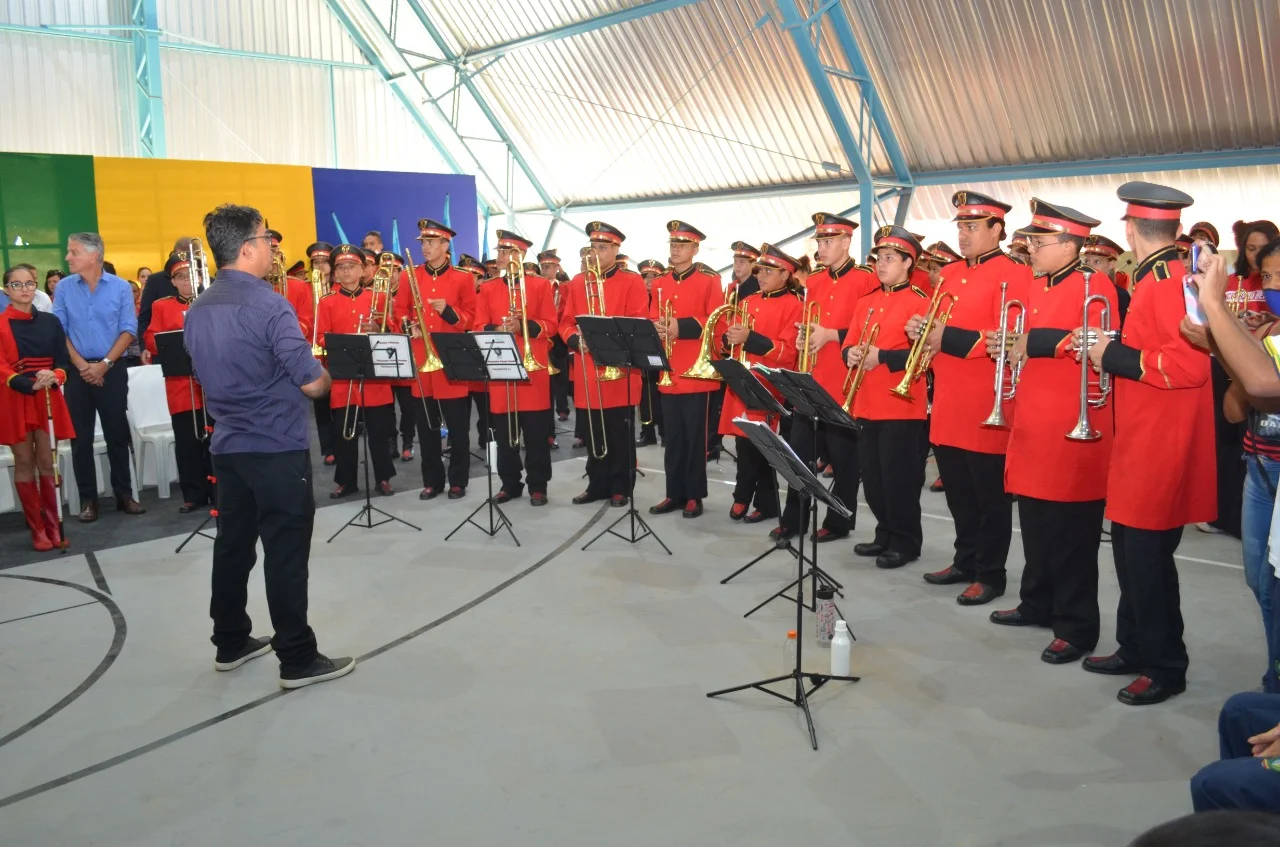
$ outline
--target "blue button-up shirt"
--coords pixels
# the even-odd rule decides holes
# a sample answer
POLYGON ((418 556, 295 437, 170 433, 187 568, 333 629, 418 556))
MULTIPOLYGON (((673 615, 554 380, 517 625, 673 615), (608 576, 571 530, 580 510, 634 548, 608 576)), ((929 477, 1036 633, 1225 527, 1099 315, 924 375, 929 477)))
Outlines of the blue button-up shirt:
POLYGON ((121 334, 127 332, 137 336, 137 319, 132 286, 123 278, 104 272, 93 291, 78 273, 64 278, 55 290, 53 312, 62 324, 65 334, 79 354, 86 359, 102 359, 108 354, 121 334))
POLYGON ((196 299, 184 319, 184 344, 192 360, 194 373, 204 389, 207 407, 215 423, 210 448, 213 454, 248 453, 276 453, 309 450, 308 417, 312 402, 298 389, 321 378, 323 370, 312 354, 310 342, 301 334, 297 316, 288 302, 262 280, 236 270, 226 269, 219 271, 215 283, 196 299))

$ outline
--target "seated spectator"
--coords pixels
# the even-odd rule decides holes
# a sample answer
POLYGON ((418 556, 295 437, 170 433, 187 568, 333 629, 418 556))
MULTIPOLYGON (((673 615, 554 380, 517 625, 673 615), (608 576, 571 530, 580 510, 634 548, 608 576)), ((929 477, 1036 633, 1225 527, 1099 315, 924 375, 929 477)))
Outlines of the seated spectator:
POLYGON ((1182 817, 1149 830, 1131 843, 1130 847, 1280 847, 1280 817, 1260 812, 1220 811, 1182 817))
POLYGON ((46 292, 51 299, 55 297, 55 290, 57 285, 65 275, 59 269, 51 269, 46 272, 45 283, 45 288, 46 292))
POLYGON ((1280 695, 1252 692, 1234 694, 1223 706, 1219 716, 1220 760, 1204 767, 1192 777, 1190 785, 1193 807, 1196 812, 1233 809, 1280 812, 1280 695))
POLYGON ((139 267, 136 274, 136 279, 140 287, 144 288, 149 278, 152 274, 151 268, 143 267, 139 267))

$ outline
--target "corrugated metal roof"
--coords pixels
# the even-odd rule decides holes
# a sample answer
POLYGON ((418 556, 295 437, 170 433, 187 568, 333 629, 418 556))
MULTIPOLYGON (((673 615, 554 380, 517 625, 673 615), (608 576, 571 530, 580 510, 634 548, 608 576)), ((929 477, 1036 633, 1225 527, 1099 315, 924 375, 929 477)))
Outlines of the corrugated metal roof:
POLYGON ((113 24, 122 25, 128 21, 129 14, 126 6, 127 0, 7 0, 0 8, 0 23, 28 26, 51 25, 76 25, 113 24))
MULTIPOLYGON (((376 170, 448 173, 450 169, 401 103, 378 75, 356 70, 336 69, 334 73, 334 98, 337 122, 336 127, 337 158, 328 162, 333 167, 376 170)), ((323 121, 318 118, 312 125, 315 132, 322 133, 328 129, 327 119, 323 121)))
POLYGON ((182 40, 179 36, 230 49, 322 60, 365 63, 358 48, 322 0, 272 0, 268 3, 260 0, 158 0, 158 22, 168 40, 182 40))
MULTIPOLYGON (((510 0, 422 0, 422 4, 451 41, 450 48, 457 54, 508 42, 512 40, 643 4, 648 0, 524 0, 515 3, 510 0)), ((407 5, 402 1, 402 15, 408 12, 407 5)))

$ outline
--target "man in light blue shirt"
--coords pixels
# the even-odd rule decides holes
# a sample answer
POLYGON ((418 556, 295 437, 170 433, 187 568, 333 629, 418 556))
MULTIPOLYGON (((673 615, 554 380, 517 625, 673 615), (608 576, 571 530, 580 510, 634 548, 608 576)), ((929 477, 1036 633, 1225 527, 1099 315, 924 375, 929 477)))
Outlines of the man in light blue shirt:
POLYGON ((131 495, 130 434, 126 413, 128 397, 127 369, 115 365, 138 333, 132 288, 127 281, 103 270, 103 241, 97 233, 79 233, 69 236, 66 260, 72 273, 56 286, 53 311, 63 326, 73 367, 65 384, 66 401, 77 435, 72 444, 72 459, 82 505, 78 518, 82 522, 96 521, 98 515, 96 470, 93 453, 95 418, 100 418, 110 466, 111 485, 119 511, 132 515, 146 512, 131 495))

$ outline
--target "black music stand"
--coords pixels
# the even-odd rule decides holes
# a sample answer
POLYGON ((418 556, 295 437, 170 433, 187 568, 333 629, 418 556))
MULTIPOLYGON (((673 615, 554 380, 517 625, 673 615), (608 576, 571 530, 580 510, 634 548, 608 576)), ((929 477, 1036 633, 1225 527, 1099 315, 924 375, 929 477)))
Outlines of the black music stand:
MULTIPOLYGON (((486 396, 492 383, 528 382, 530 378, 522 363, 520 352, 512 333, 484 332, 480 333, 432 333, 431 338, 442 364, 445 376, 452 381, 484 381, 486 396)), ((506 529, 517 547, 521 546, 513 530, 513 524, 503 511, 496 499, 493 487, 494 469, 486 447, 484 459, 487 475, 488 497, 445 537, 446 542, 466 525, 471 524, 491 538, 506 529), (482 525, 474 519, 482 509, 488 509, 488 526, 482 525)), ((490 443, 494 443, 491 410, 488 432, 490 443)))
MULTIPOLYGON (((707 693, 709 698, 748 689, 755 689, 788 702, 804 711, 813 750, 818 750, 817 737, 807 699, 829 681, 859 682, 861 678, 854 676, 836 676, 818 673, 806 673, 802 670, 803 636, 804 582, 805 578, 803 558, 797 558, 799 576, 797 580, 796 625, 797 641, 794 667, 791 673, 707 693), (793 681, 795 687, 793 696, 786 696, 764 686, 787 680, 793 681), (805 676, 813 686, 805 691, 805 676)), ((822 500, 830 508, 844 515, 849 516, 849 509, 829 492, 808 466, 799 459, 787 444, 764 424, 744 421, 738 425, 759 449, 773 468, 812 505, 813 515, 817 514, 817 501, 822 500)), ((817 556, 816 532, 811 539, 814 561, 817 556)))
MULTIPOLYGON (((816 446, 819 421, 856 430, 856 423, 810 374, 783 370, 772 369, 756 366, 756 370, 791 404, 794 416, 810 420, 816 446)), ((817 532, 817 500, 813 498, 806 499, 802 488, 797 488, 801 493, 802 511, 810 514, 810 533, 813 538, 813 554, 808 572, 802 572, 801 580, 808 575, 813 581, 812 592, 815 596, 819 581, 833 589, 838 596, 843 597, 842 584, 818 565, 816 540, 817 532)), ((803 592, 799 591, 795 599, 785 593, 798 584, 792 582, 746 613, 743 617, 748 617, 774 600, 780 598, 803 604, 803 592)), ((805 467, 816 480, 817 471, 815 464, 805 467)), ((824 493, 833 498, 828 488, 823 486, 824 493)), ((811 612, 816 610, 816 603, 807 607, 811 612)), ((842 514, 852 514, 842 507, 842 514)))
MULTIPOLYGON (((184 345, 184 332, 180 330, 155 333, 154 337, 157 349, 156 362, 160 365, 163 377, 195 377, 193 364, 184 345)), ((210 508, 209 513, 196 529, 185 538, 175 550, 175 554, 180 552, 196 535, 214 541, 216 537, 203 531, 210 521, 215 521, 215 533, 218 529, 216 501, 215 496, 215 505, 210 508)), ((198 440, 205 441, 210 437, 207 409, 202 408, 201 415, 204 423, 205 435, 198 440)), ((211 483, 215 481, 215 477, 207 477, 211 483)), ((193 400, 194 407, 194 388, 192 388, 193 400)))
MULTIPOLYGON (((596 316, 578 316, 577 321, 580 334, 598 364, 633 370, 667 371, 671 369, 660 338, 652 322, 644 318, 596 316)), ((627 383, 627 444, 629 471, 628 511, 581 548, 585 550, 606 534, 611 534, 633 545, 651 535, 668 555, 674 554, 645 521, 636 507, 634 494, 637 472, 637 448, 635 442, 634 419, 629 373, 625 378, 627 383), (624 521, 629 521, 630 531, 626 536, 614 528, 624 521)))
MULTIPOLYGON (((380 351, 383 365, 393 365, 393 375, 379 376, 372 335, 365 334, 345 334, 325 333, 325 346, 329 372, 333 379, 357 382, 361 404, 360 413, 367 410, 364 388, 366 381, 393 379, 399 377, 395 370, 406 363, 400 358, 387 359, 385 353, 390 352, 394 355, 396 351, 380 351)), ((326 543, 330 543, 347 528, 353 526, 370 529, 395 521, 418 531, 422 528, 371 505, 371 483, 370 436, 367 418, 362 425, 364 454, 365 502, 360 511, 330 537, 326 543), (374 521, 373 512, 383 516, 382 520, 374 521)), ((409 369, 413 368, 411 349, 406 345, 409 369)), ((340 431, 337 437, 344 437, 340 431)))

